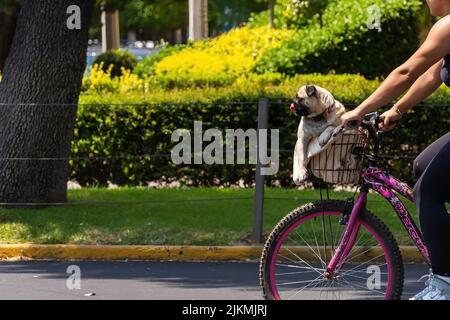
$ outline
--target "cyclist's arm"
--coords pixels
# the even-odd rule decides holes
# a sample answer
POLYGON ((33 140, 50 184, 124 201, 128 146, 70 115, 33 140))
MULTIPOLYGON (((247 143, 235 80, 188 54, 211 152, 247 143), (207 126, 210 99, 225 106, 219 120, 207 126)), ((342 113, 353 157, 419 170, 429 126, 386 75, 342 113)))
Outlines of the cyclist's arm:
POLYGON ((442 67, 442 60, 440 60, 421 76, 418 78, 408 91, 395 105, 401 112, 403 114, 408 110, 412 108, 421 102, 439 88, 442 83, 440 76, 440 72, 442 67))
POLYGON ((450 17, 445 17, 440 20, 434 25, 425 41, 419 49, 403 64, 392 72, 372 95, 368 98, 357 108, 358 113, 362 115, 376 110, 382 106, 386 105, 399 96, 412 85, 413 85, 418 78, 433 66, 439 62, 446 54, 450 53, 450 17))

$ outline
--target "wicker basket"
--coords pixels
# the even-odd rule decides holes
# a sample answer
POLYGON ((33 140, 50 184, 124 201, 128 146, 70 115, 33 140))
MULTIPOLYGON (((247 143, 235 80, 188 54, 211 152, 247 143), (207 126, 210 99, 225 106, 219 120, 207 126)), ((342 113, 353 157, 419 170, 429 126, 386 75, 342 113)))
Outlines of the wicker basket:
POLYGON ((311 155, 308 167, 309 171, 314 177, 327 183, 336 184, 353 185, 358 183, 360 179, 363 155, 366 145, 367 137, 364 132, 354 130, 346 131, 338 135, 324 147, 317 154, 311 155))

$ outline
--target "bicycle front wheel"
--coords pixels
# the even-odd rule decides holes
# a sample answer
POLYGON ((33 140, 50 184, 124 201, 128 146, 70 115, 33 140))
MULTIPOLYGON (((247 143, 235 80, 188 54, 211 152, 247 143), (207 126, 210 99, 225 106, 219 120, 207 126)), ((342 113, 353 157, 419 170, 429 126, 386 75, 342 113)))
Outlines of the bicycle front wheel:
POLYGON ((381 220, 365 209, 361 212, 358 223, 359 229, 355 244, 347 256, 344 263, 331 275, 327 273, 327 266, 338 246, 346 226, 339 223, 346 206, 346 201, 322 201, 308 204, 294 210, 279 222, 270 235, 265 244, 260 263, 260 281, 265 299, 276 300, 303 299, 308 300, 320 300, 349 299, 353 300, 368 299, 401 299, 403 284, 403 264, 399 248, 392 234, 381 220))

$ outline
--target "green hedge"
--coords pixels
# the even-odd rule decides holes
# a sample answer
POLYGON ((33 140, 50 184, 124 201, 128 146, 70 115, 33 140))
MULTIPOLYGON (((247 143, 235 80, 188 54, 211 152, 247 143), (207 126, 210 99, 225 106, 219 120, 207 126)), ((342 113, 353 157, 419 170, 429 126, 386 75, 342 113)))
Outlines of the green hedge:
POLYGON ((172 132, 176 129, 183 128, 193 130, 193 120, 201 120, 210 126, 224 130, 229 127, 248 128, 255 127, 255 108, 245 104, 194 104, 166 103, 157 105, 144 104, 106 105, 87 105, 81 106, 76 124, 72 153, 75 158, 79 157, 112 156, 117 158, 107 159, 84 160, 80 159, 71 161, 72 177, 83 184, 106 184, 108 180, 121 185, 139 185, 149 181, 158 180, 162 178, 192 180, 195 185, 210 184, 215 176, 223 182, 230 181, 236 182, 242 176, 248 182, 251 178, 251 166, 241 166, 238 170, 233 166, 175 166, 167 156, 174 145, 170 140, 172 132), (145 155, 155 155, 149 157, 145 155))
MULTIPOLYGON (((192 130, 194 120, 203 120, 206 128, 218 128, 223 130, 227 128, 255 128, 257 111, 256 102, 258 98, 265 96, 272 100, 270 111, 270 127, 280 129, 280 148, 287 151, 281 154, 280 172, 275 176, 267 178, 269 184, 292 186, 292 152, 295 143, 298 120, 288 109, 288 104, 301 84, 313 83, 330 89, 339 100, 351 106, 360 102, 377 87, 379 81, 370 81, 354 75, 325 76, 321 75, 307 75, 283 80, 277 85, 271 84, 271 80, 249 79, 241 85, 224 88, 212 88, 165 91, 156 90, 142 95, 85 95, 81 97, 72 150, 71 172, 73 178, 84 184, 105 184, 109 181, 122 185, 138 185, 163 178, 188 181, 195 185, 234 184, 242 178, 249 186, 254 180, 254 167, 249 165, 174 166, 166 155, 170 152, 174 144, 169 141, 174 129, 185 128, 192 130)), ((450 107, 438 106, 450 104, 450 89, 443 87, 425 103, 426 107, 419 107, 405 117, 398 129, 385 135, 384 154, 414 156, 440 135, 448 131, 450 118, 450 107)), ((386 159, 383 164, 395 174, 411 184, 414 180, 409 160, 392 160, 386 159)))
POLYGON ((323 12, 320 22, 314 23, 300 30, 292 39, 285 42, 282 47, 268 52, 254 69, 259 73, 270 72, 279 72, 289 75, 317 72, 324 73, 334 72, 339 73, 352 73, 356 71, 369 78, 373 78, 386 75, 396 67, 406 60, 419 44, 419 34, 418 25, 422 2, 418 0, 342 0, 331 2, 323 12), (380 8, 381 26, 381 33, 376 29, 369 30, 367 26, 369 19, 368 7, 376 5, 380 8))

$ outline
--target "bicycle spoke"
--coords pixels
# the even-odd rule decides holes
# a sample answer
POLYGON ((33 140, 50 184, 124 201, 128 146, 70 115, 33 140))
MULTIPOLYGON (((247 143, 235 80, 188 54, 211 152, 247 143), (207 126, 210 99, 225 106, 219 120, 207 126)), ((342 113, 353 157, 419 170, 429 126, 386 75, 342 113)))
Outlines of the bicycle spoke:
POLYGON ((316 272, 313 270, 310 270, 306 271, 293 272, 281 273, 277 273, 274 275, 278 276, 282 276, 296 274, 303 274, 307 273, 316 272))
POLYGON ((325 261, 328 262, 327 253, 327 247, 326 234, 326 230, 324 218, 324 214, 322 212, 322 232, 324 247, 325 257, 325 261))
POLYGON ((331 235, 330 233, 331 243, 332 251, 333 253, 335 249, 334 248, 334 241, 333 230, 331 221, 331 217, 329 216, 328 215, 328 220, 330 228, 331 235))
MULTIPOLYGON (((323 281, 321 280, 300 280, 302 281, 297 281, 281 283, 277 284, 277 286, 291 285, 295 284, 308 283, 318 281, 323 281)), ((319 277, 315 279, 321 278, 319 277)))
MULTIPOLYGON (((352 274, 360 272, 364 272, 364 268, 358 269, 356 271, 354 267, 353 269, 347 270, 342 270, 345 271, 351 271, 353 272, 348 272, 342 273, 345 275, 352 274)), ((381 267, 387 265, 387 263, 383 263, 385 264, 378 265, 376 266, 381 267)), ((385 273, 381 272, 380 274, 386 275, 389 273, 385 273)), ((362 265, 357 266, 359 267, 362 265)))
POLYGON ((364 247, 368 242, 372 240, 372 241, 374 240, 372 236, 369 234, 363 234, 362 237, 361 235, 357 241, 354 246, 357 247, 364 247), (367 236, 367 240, 366 240, 362 243, 359 242, 365 237, 363 236, 367 236))
MULTIPOLYGON (((315 282, 311 282, 311 283, 304 287, 300 290, 296 292, 293 296, 288 299, 289 300, 290 300, 300 293, 301 292, 305 290, 306 288, 310 287, 311 284, 315 282)), ((313 281, 317 282, 316 285, 317 287, 317 284, 325 280, 322 280, 324 279, 317 281, 316 280, 320 278, 320 276, 313 280, 313 281)))
POLYGON ((367 277, 364 277, 356 276, 353 274, 345 274, 345 276, 349 276, 352 277, 366 281, 367 279, 367 277))
MULTIPOLYGON (((277 263, 276 266, 284 267, 295 268, 311 270, 311 268, 302 266, 300 265, 295 265, 283 264, 277 263)), ((325 271, 324 269, 320 269, 316 268, 318 269, 316 270, 325 271)))
MULTIPOLYGON (((313 231, 316 244, 318 252, 319 252, 320 258, 323 261, 320 250, 319 245, 318 243, 316 234, 314 226, 311 227, 311 228, 313 231)), ((326 268, 326 264, 324 261, 323 266, 323 268, 326 268)))
POLYGON ((347 259, 346 258, 345 263, 347 263, 351 261, 355 258, 362 255, 363 254, 368 252, 374 249, 375 248, 370 248, 360 253, 353 256, 349 259, 347 259))
POLYGON ((369 289, 369 288, 363 286, 356 283, 354 283, 350 284, 345 278, 340 278, 343 280, 349 285, 353 286, 357 288, 364 289, 366 291, 372 292, 376 292, 383 296, 385 295, 385 293, 378 290, 373 289, 369 289))
POLYGON ((317 271, 318 273, 322 275, 322 273, 320 272, 318 268, 315 268, 311 265, 296 254, 291 250, 288 248, 285 249, 290 252, 294 255, 294 256, 312 269, 317 271))
POLYGON ((304 237, 300 237, 302 236, 296 232, 298 235, 305 243, 308 247, 320 261, 321 262, 323 267, 327 266, 326 265, 324 261, 322 259, 312 248, 307 241, 302 238, 304 237))
POLYGON ((384 253, 381 254, 371 259, 364 263, 359 264, 355 267, 349 270, 346 271, 351 271, 357 268, 362 266, 363 265, 368 264, 368 263, 373 261, 373 260, 377 259, 382 256, 384 256, 384 253))
POLYGON ((327 278, 326 273, 328 262, 338 248, 347 226, 339 224, 339 215, 324 212, 303 221, 295 228, 291 229, 287 235, 283 238, 285 243, 277 253, 277 261, 275 266, 282 269, 274 270, 274 275, 277 279, 275 284, 278 289, 278 298, 283 299, 321 299, 329 300, 352 299, 384 299, 386 285, 389 274, 383 267, 387 266, 387 262, 383 259, 385 254, 379 242, 367 228, 364 221, 360 222, 360 227, 352 248, 343 263, 327 278), (381 287, 372 288, 369 283, 365 283, 370 279, 371 273, 367 268, 371 265, 375 265, 381 269, 380 275, 381 287))

